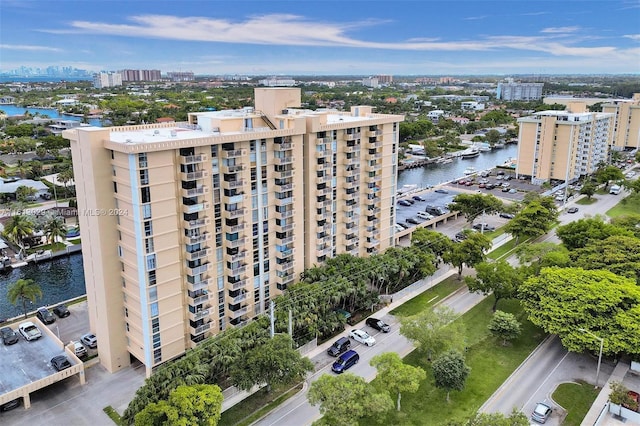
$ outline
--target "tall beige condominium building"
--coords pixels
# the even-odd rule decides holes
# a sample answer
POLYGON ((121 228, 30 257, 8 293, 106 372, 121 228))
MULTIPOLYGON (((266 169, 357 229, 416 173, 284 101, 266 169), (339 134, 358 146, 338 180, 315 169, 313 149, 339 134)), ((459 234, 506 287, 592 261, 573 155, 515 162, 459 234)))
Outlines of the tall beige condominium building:
POLYGON ((533 183, 541 184, 551 179, 565 181, 571 181, 585 175, 592 174, 600 163, 608 160, 608 150, 613 134, 613 114, 601 113, 572 113, 564 111, 543 111, 518 120, 519 126, 518 151, 516 174, 531 177, 533 183))
POLYGON ((84 266, 91 329, 98 335, 100 360, 110 372, 128 365, 134 357, 142 362, 150 375, 152 368, 179 355, 203 340, 229 327, 239 326, 267 309, 269 300, 292 284, 304 269, 344 252, 362 256, 382 251, 393 244, 394 205, 399 124, 403 116, 375 114, 369 106, 353 107, 350 112, 301 110, 299 88, 263 88, 255 90, 255 108, 189 114, 189 122, 105 128, 86 127, 69 130, 62 133, 71 143, 83 241, 84 266))
POLYGON ((622 151, 626 149, 636 149, 640 148, 640 93, 635 93, 631 100, 618 100, 612 103, 604 104, 602 107, 604 113, 612 113, 615 115, 614 134, 611 149, 615 151, 622 151))

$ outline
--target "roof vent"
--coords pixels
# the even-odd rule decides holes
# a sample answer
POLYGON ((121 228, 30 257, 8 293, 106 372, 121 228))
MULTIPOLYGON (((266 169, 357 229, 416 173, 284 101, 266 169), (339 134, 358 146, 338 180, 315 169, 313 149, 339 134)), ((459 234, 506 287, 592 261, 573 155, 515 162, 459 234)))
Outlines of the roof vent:
POLYGON ((125 142, 125 143, 130 144, 134 142, 130 139, 126 139, 125 142))
POLYGON ((154 135, 159 135, 160 133, 160 131, 156 129, 155 131, 154 129, 154 135))

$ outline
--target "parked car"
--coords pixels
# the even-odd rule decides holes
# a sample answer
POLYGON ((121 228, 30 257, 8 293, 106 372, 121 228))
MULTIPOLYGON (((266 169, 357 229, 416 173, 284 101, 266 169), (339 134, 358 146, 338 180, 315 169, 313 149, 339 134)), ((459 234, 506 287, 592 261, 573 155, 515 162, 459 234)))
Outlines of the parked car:
POLYGON ((47 309, 43 307, 39 307, 37 311, 36 315, 38 319, 39 319, 45 324, 51 324, 55 322, 55 316, 47 309))
POLYGON ((0 406, 0 411, 4 412, 7 411, 11 410, 18 407, 20 404, 21 398, 18 398, 1 405, 0 406))
POLYGON ((53 312, 60 318, 62 318, 66 317, 70 315, 70 312, 66 306, 67 305, 62 304, 57 306, 53 308, 53 312))
POLYGON ((503 218, 510 219, 514 218, 515 215, 510 213, 501 212, 499 215, 499 217, 503 218))
POLYGON ((402 199, 403 200, 398 200, 398 202, 397 203, 402 206, 411 206, 411 203, 409 201, 402 199))
POLYGON ((567 211, 568 213, 573 214, 578 212, 579 211, 578 207, 570 207, 567 211))
POLYGON ((78 358, 82 358, 88 355, 88 353, 86 349, 82 343, 78 341, 72 341, 71 344, 73 344, 73 349, 75 354, 78 358))
POLYGON ((332 346, 327 349, 327 353, 332 356, 336 357, 345 352, 349 350, 351 346, 351 341, 346 337, 342 337, 335 341, 332 346))
POLYGON ((433 219, 433 216, 431 214, 421 211, 420 211, 416 213, 416 216, 420 218, 425 220, 429 220, 433 219))
POLYGON ((57 370, 55 371, 61 371, 65 369, 70 368, 72 365, 69 361, 67 357, 63 355, 58 355, 60 356, 53 357, 50 362, 52 366, 57 370))
POLYGON ((510 192, 510 189, 507 187, 502 187, 501 191, 506 193, 510 192))
POLYGON ((445 207, 428 205, 425 209, 425 212, 430 214, 434 216, 440 216, 446 214, 448 211, 444 208, 445 207))
POLYGON ((404 227, 399 225, 400 224, 395 224, 394 227, 394 229, 396 233, 401 232, 405 229, 404 227))
POLYGON ((81 337, 80 341, 86 346, 93 349, 97 347, 97 338, 94 333, 89 333, 82 336, 81 337))
POLYGON ((3 341, 4 346, 5 345, 11 345, 17 343, 19 339, 17 334, 16 334, 14 330, 9 327, 3 327, 1 328, 0 329, 0 335, 3 341))
POLYGON ((387 333, 390 331, 390 326, 382 321, 376 318, 371 317, 367 319, 365 323, 369 326, 377 330, 382 332, 387 333))
POLYGON ((512 188, 507 191, 512 194, 518 193, 516 192, 518 191, 514 188, 512 188))
POLYGON ((23 323, 19 324, 18 329, 19 333, 28 341, 38 340, 42 336, 41 331, 37 328, 33 322, 28 321, 23 323))
POLYGON ((460 241, 466 240, 468 237, 467 233, 466 233, 462 231, 455 234, 455 240, 459 242, 460 241))
POLYGON ((407 218, 406 221, 408 223, 416 225, 422 222, 420 222, 420 221, 415 218, 411 217, 409 218, 407 218))
POLYGON ((358 342, 367 346, 372 346, 376 343, 375 339, 363 330, 359 329, 353 329, 349 331, 349 337, 353 339, 358 342))
POLYGON ((486 223, 476 223, 478 224, 474 224, 472 228, 476 230, 480 230, 487 231, 492 232, 490 231, 495 231, 495 227, 486 223))
POLYGON ((444 194, 448 194, 449 192, 448 190, 440 188, 441 189, 437 189, 433 192, 444 194))
POLYGON ((419 201, 423 202, 421 201, 425 201, 427 200, 423 197, 418 195, 415 195, 411 198, 413 198, 413 200, 419 201))
POLYGON ((403 228, 404 229, 408 229, 408 226, 406 224, 402 223, 398 222, 400 223, 397 223, 395 224, 403 228))
POLYGON ((342 373, 354 365, 358 363, 359 359, 359 354, 353 350, 349 350, 343 354, 333 363, 332 367, 332 371, 339 374, 342 373))
POLYGON ((550 416, 552 412, 552 408, 548 405, 544 403, 538 402, 531 416, 531 419, 539 423, 545 423, 550 416))

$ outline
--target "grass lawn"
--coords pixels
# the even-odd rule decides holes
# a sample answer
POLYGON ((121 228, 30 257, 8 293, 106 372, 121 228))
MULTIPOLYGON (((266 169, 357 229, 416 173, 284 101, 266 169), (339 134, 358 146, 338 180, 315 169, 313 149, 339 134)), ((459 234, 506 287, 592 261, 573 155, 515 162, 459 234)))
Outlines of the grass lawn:
POLYGON ((634 214, 637 215, 640 210, 640 196, 628 196, 623 199, 615 206, 611 209, 606 212, 606 215, 613 218, 616 217, 630 215, 634 214))
MULTIPOLYGON (((491 310, 493 298, 489 297, 461 317, 467 328, 468 349, 466 355, 466 362, 472 368, 463 391, 452 391, 450 395, 451 402, 446 403, 446 392, 435 388, 430 363, 416 351, 405 357, 404 362, 425 369, 428 377, 421 384, 418 392, 411 394, 407 393, 402 395, 402 411, 392 410, 377 420, 377 424, 400 425, 442 425, 452 422, 460 422, 475 414, 479 408, 497 389, 545 337, 544 332, 529 322, 518 301, 508 300, 499 302, 498 309, 515 314, 522 325, 520 337, 511 342, 509 346, 504 346, 489 334, 487 326, 493 314, 491 310)), ((376 419, 364 418, 359 423, 364 426, 374 424, 376 419)))
POLYGON ((265 387, 222 413, 219 425, 224 426, 249 425, 254 422, 297 393, 302 389, 302 383, 293 387, 293 389, 290 384, 272 388, 271 393, 267 393, 265 387))
POLYGON ((464 281, 457 281, 457 274, 439 283, 433 287, 416 296, 390 312, 392 315, 409 316, 414 315, 418 313, 440 301, 445 297, 459 289, 465 286, 464 281))
POLYGON ((579 426, 599 394, 599 389, 595 389, 592 385, 582 382, 580 383, 563 383, 558 386, 552 395, 552 399, 569 411, 563 423, 564 426, 579 426))
POLYGON ((81 239, 79 238, 75 239, 72 239, 67 241, 75 245, 77 245, 81 244, 81 239))
POLYGON ((43 245, 31 248, 30 248, 26 250, 27 254, 30 254, 38 252, 40 250, 50 250, 53 252, 64 250, 66 246, 63 243, 57 242, 53 244, 51 244, 43 245))
POLYGON ((586 197, 585 197, 576 201, 576 204, 581 205, 590 205, 595 203, 599 200, 597 198, 593 197, 590 199, 586 197))
POLYGON ((514 238, 496 249, 488 253, 487 257, 494 260, 501 258, 516 248, 516 242, 515 238, 514 238))

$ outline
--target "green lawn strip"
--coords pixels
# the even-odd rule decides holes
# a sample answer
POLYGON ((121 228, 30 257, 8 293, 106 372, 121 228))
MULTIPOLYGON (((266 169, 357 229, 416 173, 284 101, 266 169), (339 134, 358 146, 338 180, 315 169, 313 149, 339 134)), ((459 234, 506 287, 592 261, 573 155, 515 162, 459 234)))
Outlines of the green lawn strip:
POLYGON ((107 406, 102 409, 116 425, 120 426, 124 426, 123 421, 122 423, 121 417, 113 407, 109 406, 107 406))
POLYGON ((62 243, 60 242, 56 242, 53 244, 48 244, 34 247, 26 250, 27 254, 30 254, 35 253, 41 250, 50 250, 53 252, 57 251, 64 250, 66 246, 62 243))
POLYGON ((392 315, 407 316, 414 315, 437 303, 450 294, 465 286, 464 281, 457 281, 457 275, 448 278, 394 309, 390 312, 392 315))
POLYGON ((615 206, 606 212, 606 215, 613 218, 623 216, 635 214, 637 215, 640 210, 640 196, 628 196, 623 199, 615 206))
POLYGON ((512 239, 501 246, 492 251, 487 254, 487 257, 491 259, 496 260, 504 256, 508 253, 515 249, 516 245, 516 240, 512 239))
POLYGON ((595 389, 593 385, 583 382, 578 383, 563 383, 558 386, 552 395, 552 399, 568 411, 566 418, 564 419, 563 426, 579 426, 588 412, 599 393, 599 389, 595 389))
MULTIPOLYGON (((514 314, 522 324, 522 332, 519 338, 511 342, 509 346, 503 346, 488 333, 487 326, 493 314, 491 310, 493 298, 489 297, 461 317, 467 328, 468 349, 465 355, 467 364, 472 368, 464 390, 460 392, 452 391, 450 395, 451 402, 446 403, 446 392, 437 389, 434 384, 430 363, 414 351, 404 358, 405 363, 424 368, 428 375, 416 393, 402 395, 402 412, 392 410, 382 417, 377 424, 409 425, 429 424, 434 425, 443 425, 452 422, 460 422, 475 414, 479 408, 499 387, 539 344, 545 337, 544 332, 529 322, 518 301, 513 300, 501 301, 498 305, 498 309, 514 314)), ((375 419, 367 417, 360 422, 362 426, 373 424, 375 419)), ((394 402, 396 396, 392 395, 394 402)))
POLYGON ((590 199, 586 197, 585 197, 576 201, 575 203, 579 205, 590 205, 595 203, 599 200, 596 198, 592 198, 590 199))
POLYGON ((303 388, 301 383, 293 387, 290 384, 277 387, 273 387, 270 393, 266 393, 266 387, 260 390, 222 413, 219 424, 222 426, 226 425, 231 426, 249 425, 257 420, 291 397, 298 393, 303 388), (246 413, 250 413, 249 417, 246 413))
POLYGON ((78 245, 81 244, 81 239, 77 238, 79 239, 67 240, 74 245, 78 245))

